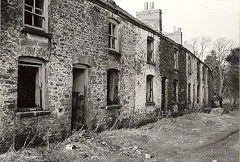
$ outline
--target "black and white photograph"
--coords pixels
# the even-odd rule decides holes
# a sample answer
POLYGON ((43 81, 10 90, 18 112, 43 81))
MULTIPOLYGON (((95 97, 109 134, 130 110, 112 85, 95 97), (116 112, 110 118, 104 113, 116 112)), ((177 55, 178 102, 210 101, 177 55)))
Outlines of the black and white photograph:
POLYGON ((240 0, 0 0, 0 162, 182 162, 240 162, 239 155, 239 76, 240 34, 240 0))

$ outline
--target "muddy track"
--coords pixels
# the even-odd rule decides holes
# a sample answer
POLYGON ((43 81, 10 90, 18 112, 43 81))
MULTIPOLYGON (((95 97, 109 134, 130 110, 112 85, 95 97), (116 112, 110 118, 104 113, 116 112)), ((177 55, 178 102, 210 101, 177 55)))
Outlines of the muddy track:
POLYGON ((239 133, 239 129, 232 131, 226 135, 221 138, 207 144, 196 148, 194 149, 192 149, 192 151, 196 151, 200 149, 214 145, 219 143, 227 139, 231 136, 237 133, 239 133))

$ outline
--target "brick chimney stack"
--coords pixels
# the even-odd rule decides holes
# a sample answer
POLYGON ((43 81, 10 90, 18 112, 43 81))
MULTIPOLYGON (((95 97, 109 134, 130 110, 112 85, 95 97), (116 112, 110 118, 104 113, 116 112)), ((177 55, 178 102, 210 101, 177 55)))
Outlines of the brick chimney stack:
POLYGON ((173 27, 173 32, 171 33, 163 32, 164 34, 165 35, 169 38, 175 41, 176 43, 181 44, 182 44, 182 33, 181 28, 178 28, 176 31, 176 26, 173 27))
POLYGON ((154 2, 145 2, 144 5, 144 11, 138 12, 136 14, 137 19, 138 19, 144 23, 148 25, 155 30, 161 33, 162 33, 162 13, 160 9, 154 9, 154 2))

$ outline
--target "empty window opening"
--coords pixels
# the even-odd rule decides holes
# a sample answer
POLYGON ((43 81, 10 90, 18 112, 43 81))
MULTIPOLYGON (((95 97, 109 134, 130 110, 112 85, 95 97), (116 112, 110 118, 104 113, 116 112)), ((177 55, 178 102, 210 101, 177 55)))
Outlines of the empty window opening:
POLYGON ((24 7, 24 24, 32 26, 39 28, 43 28, 44 21, 45 17, 44 14, 44 0, 25 0, 24 7))
POLYGON ((108 70, 107 81, 107 105, 114 105, 119 104, 118 90, 119 78, 119 72, 118 70, 110 69, 112 70, 108 70))
POLYGON ((154 55, 153 57, 154 51, 153 53, 154 49, 154 41, 152 37, 148 37, 147 40, 147 62, 150 63, 154 62, 154 55))
POLYGON ((43 85, 42 68, 42 64, 19 61, 18 72, 18 108, 30 108, 37 107, 42 108, 43 104, 43 98, 42 100, 43 92, 43 85))
POLYGON ((146 90, 146 102, 153 102, 153 76, 151 75, 147 75, 147 79, 146 90))

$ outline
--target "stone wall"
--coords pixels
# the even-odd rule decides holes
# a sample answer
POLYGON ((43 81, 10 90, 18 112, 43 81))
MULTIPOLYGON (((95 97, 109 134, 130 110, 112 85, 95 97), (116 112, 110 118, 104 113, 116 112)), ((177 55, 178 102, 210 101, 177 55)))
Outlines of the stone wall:
POLYGON ((161 107, 161 80, 163 76, 169 78, 168 94, 169 98, 168 109, 172 111, 173 85, 173 79, 179 80, 179 109, 184 109, 186 105, 187 87, 186 64, 186 51, 181 46, 177 44, 134 19, 118 8, 115 12, 115 9, 108 6, 114 6, 114 3, 100 0, 91 0, 87 1, 83 0, 76 1, 72 0, 62 0, 48 1, 48 28, 46 33, 30 29, 23 26, 23 0, 11 0, 10 3, 6 1, 2 1, 1 10, 1 44, 0 73, 0 145, 1 151, 6 150, 11 144, 19 145, 26 140, 27 136, 36 134, 40 137, 60 140, 71 133, 72 105, 73 68, 80 65, 88 68, 86 91, 86 121, 87 127, 98 131, 110 128, 114 126, 123 127, 138 125, 140 121, 149 118, 154 120, 158 116, 157 112, 161 107), (45 70, 45 103, 42 111, 18 112, 17 105, 18 83, 18 63, 21 56, 41 59, 46 63, 45 70), (119 105, 111 108, 107 105, 107 70, 116 68, 119 72, 119 97, 120 101, 119 105), (109 19, 113 19, 119 22, 118 29, 118 35, 119 51, 115 52, 108 50, 108 23, 109 19), (153 75, 153 98, 154 104, 146 105, 146 79, 147 75, 153 75), (154 39, 154 64, 147 63, 147 37, 150 36, 154 39), (179 70, 174 72, 173 49, 177 48, 179 52, 179 70), (108 3, 107 7, 104 3, 108 3))
MULTIPOLYGON (((188 89, 187 91, 187 95, 188 97, 190 96, 190 100, 189 98, 188 99, 188 106, 190 109, 194 109, 192 108, 196 107, 197 103, 197 86, 198 82, 197 77, 197 67, 198 69, 197 64, 198 60, 189 53, 188 52, 186 56, 187 64, 187 85, 191 84, 190 91, 190 95, 188 93, 189 93, 189 91, 188 89), (188 69, 189 63, 189 56, 191 59, 191 72, 188 71, 189 67, 188 69)), ((187 89, 189 88, 189 86, 187 86, 187 89)))
POLYGON ((179 113, 183 115, 184 109, 187 109, 187 76, 186 72, 187 60, 185 59, 187 54, 186 55, 187 51, 185 49, 179 48, 180 53, 179 60, 179 72, 178 70, 179 74, 179 94, 178 92, 179 98, 179 113))
POLYGON ((211 82, 209 82, 209 78, 210 80, 212 76, 211 76, 209 68, 205 65, 197 58, 192 54, 191 53, 187 53, 186 58, 186 65, 187 85, 190 84, 191 86, 190 95, 188 94, 189 93, 188 86, 187 87, 187 94, 188 106, 191 109, 197 109, 201 110, 201 108, 211 106, 210 99, 211 101, 212 95, 209 95, 209 94, 211 87, 211 82), (189 64, 188 65, 189 59, 188 60, 189 55, 191 59, 191 73, 188 72, 188 68, 189 64), (199 85, 199 90, 198 87, 198 83, 199 85), (190 96, 190 100, 188 98, 190 96), (199 79, 198 76, 198 74, 199 75, 199 79), (197 94, 198 92, 199 96, 197 94), (205 76, 205 80, 204 78, 205 76))
POLYGON ((186 58, 185 60, 186 55, 186 51, 181 48, 182 47, 177 44, 175 44, 170 41, 162 38, 159 47, 160 51, 159 55, 159 59, 160 63, 159 64, 159 68, 161 76, 167 78, 168 80, 168 100, 167 109, 173 111, 173 107, 174 103, 173 102, 174 97, 173 80, 177 80, 179 85, 178 88, 178 113, 182 111, 186 108, 186 78, 187 80, 186 71, 186 58), (178 50, 178 70, 174 70, 174 48, 178 50))
MULTIPOLYGON (((72 85, 73 80, 72 75, 73 66, 79 64, 89 66, 88 96, 87 124, 89 128, 103 127, 97 129, 103 129, 111 127, 115 120, 119 120, 130 117, 133 111, 137 114, 145 113, 146 108, 145 104, 146 96, 146 75, 150 74, 154 75, 154 87, 155 107, 151 107, 148 111, 154 111, 159 105, 160 100, 158 83, 159 77, 157 59, 155 66, 146 64, 146 47, 147 43, 146 38, 150 33, 139 28, 133 25, 127 21, 89 1, 62 1, 49 1, 48 14, 48 35, 44 36, 38 34, 38 32, 31 32, 25 31, 22 25, 22 5, 23 1, 11 1, 11 4, 5 3, 2 6, 2 17, 1 22, 3 25, 1 39, 1 91, 1 112, 0 116, 1 120, 1 141, 14 143, 14 137, 25 137, 31 132, 38 132, 42 137, 41 132, 48 132, 48 136, 52 137, 61 138, 69 134, 71 129, 72 85), (36 115, 37 111, 28 113, 27 117, 20 112, 17 112, 17 95, 18 61, 20 56, 26 56, 36 58, 40 58, 46 61, 45 75, 46 79, 45 108, 43 113, 36 115), (106 110, 107 78, 107 70, 112 68, 120 70, 120 88, 119 92, 120 102, 122 106, 120 110, 106 110), (119 20, 119 43, 120 49, 119 54, 110 53, 108 50, 108 38, 107 34, 108 21, 109 17, 119 20), (8 13, 12 14, 9 19, 8 13)), ((158 39, 156 36, 155 46, 158 51, 158 39)), ((20 140, 16 139, 15 142, 20 140)))
POLYGON ((161 98, 161 93, 158 93, 161 91, 161 87, 160 83, 161 77, 159 71, 159 58, 158 60, 159 52, 159 37, 147 31, 141 29, 137 29, 137 40, 135 58, 135 67, 136 71, 135 78, 135 108, 134 112, 135 114, 139 114, 141 116, 145 114, 153 117, 157 117, 155 115, 156 109, 160 108, 161 104, 160 100, 161 98), (152 75, 153 77, 153 103, 151 104, 147 104, 146 99, 146 91, 147 79, 147 75, 152 75), (153 63, 148 63, 147 60, 147 39, 148 37, 152 37, 154 41, 153 63))

